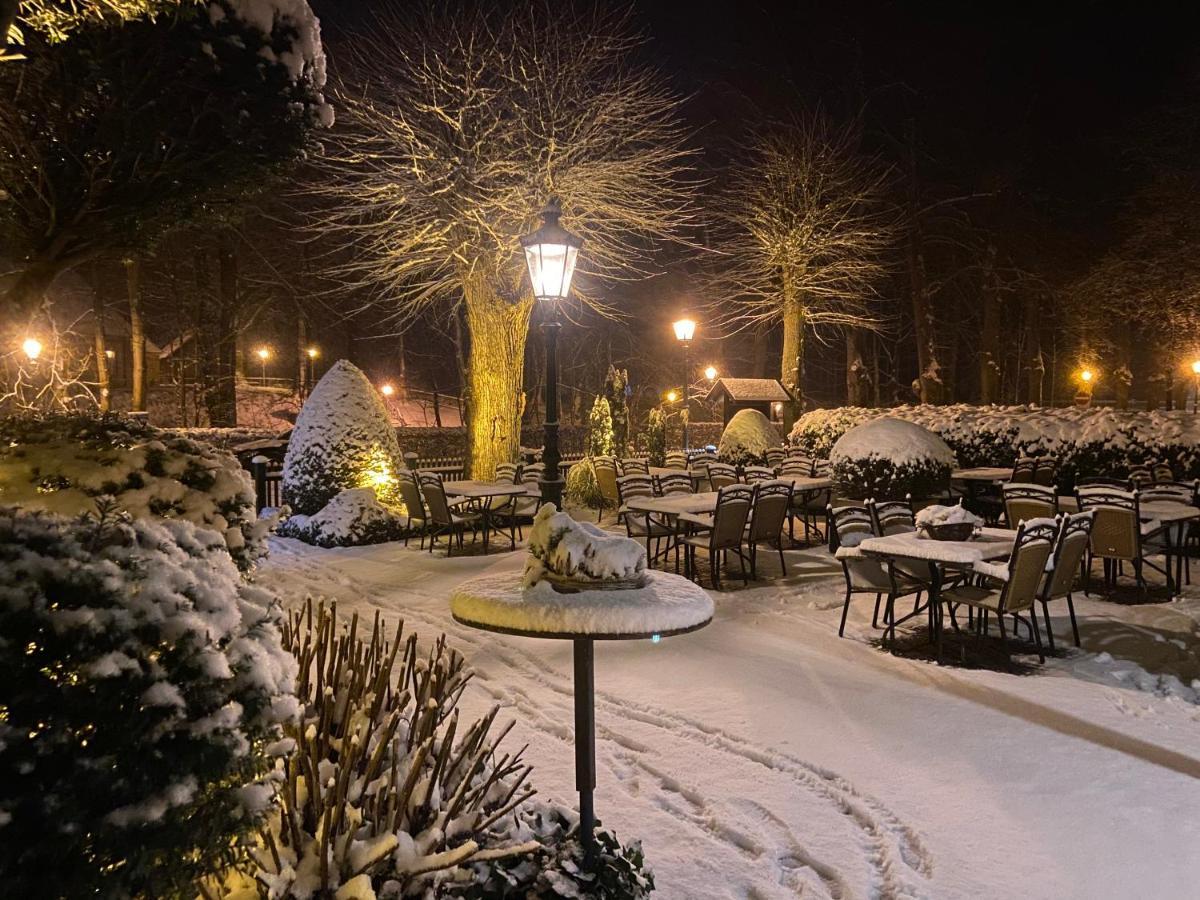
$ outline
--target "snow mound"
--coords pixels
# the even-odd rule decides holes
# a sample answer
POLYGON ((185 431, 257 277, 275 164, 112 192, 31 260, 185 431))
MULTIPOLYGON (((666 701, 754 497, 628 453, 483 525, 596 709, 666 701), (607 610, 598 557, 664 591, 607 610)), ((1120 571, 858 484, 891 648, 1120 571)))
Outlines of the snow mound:
POLYGON ((962 506, 961 502, 953 506, 931 505, 917 512, 914 520, 917 527, 959 524, 983 525, 983 520, 962 506))
POLYGON ((312 516, 343 490, 372 487, 379 500, 387 505, 399 506, 399 495, 396 474, 403 464, 400 449, 384 403, 361 370, 345 360, 338 360, 319 381, 302 407, 289 441, 284 463, 283 486, 284 503, 298 513, 312 516))
POLYGON ((358 488, 343 491, 313 516, 298 515, 287 519, 278 529, 279 535, 296 538, 323 547, 364 545, 395 539, 407 525, 407 518, 398 515, 379 502, 372 488, 358 488))
POLYGON ((764 414, 754 409, 744 409, 737 412, 726 426, 721 436, 718 448, 718 457, 721 461, 736 465, 752 465, 765 463, 767 449, 782 446, 782 440, 779 433, 764 414))
POLYGON ((537 512, 530 533, 528 558, 521 583, 527 587, 533 587, 543 580, 547 573, 584 581, 602 581, 634 578, 644 572, 646 567, 646 551, 639 542, 623 536, 608 533, 589 523, 576 521, 565 512, 559 512, 553 504, 546 504, 537 512))
POLYGON ((842 435, 833 446, 829 459, 835 463, 840 459, 860 460, 874 457, 885 458, 897 466, 928 460, 953 466, 955 462, 955 455, 948 445, 935 433, 919 425, 897 418, 882 418, 855 426, 842 435))

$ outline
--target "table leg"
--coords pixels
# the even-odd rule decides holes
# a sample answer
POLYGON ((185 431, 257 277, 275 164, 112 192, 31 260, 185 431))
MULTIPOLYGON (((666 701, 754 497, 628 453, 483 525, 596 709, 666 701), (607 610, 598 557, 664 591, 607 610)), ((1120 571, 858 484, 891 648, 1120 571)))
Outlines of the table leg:
POLYGON ((594 641, 590 638, 575 638, 573 642, 574 672, 574 691, 576 778, 580 809, 580 835, 586 862, 591 863, 595 857, 593 792, 596 784, 594 695, 594 641))

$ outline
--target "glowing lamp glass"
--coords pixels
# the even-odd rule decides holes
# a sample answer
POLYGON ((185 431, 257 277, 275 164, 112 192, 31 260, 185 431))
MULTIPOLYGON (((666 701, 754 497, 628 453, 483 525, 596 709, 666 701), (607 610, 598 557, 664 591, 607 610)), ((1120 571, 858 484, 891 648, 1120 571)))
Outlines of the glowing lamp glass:
POLYGON ((668 402, 674 402, 678 399, 678 395, 676 391, 671 390, 666 393, 666 398, 668 402))
POLYGON ((543 224, 539 229, 519 239, 525 252, 527 267, 535 297, 544 300, 562 300, 568 296, 577 261, 582 239, 563 228, 558 222, 562 209, 553 198, 542 212, 543 224))
POLYGON ((712 366, 708 366, 704 371, 705 377, 710 381, 716 378, 718 373, 716 368, 712 366))
POLYGON ((1191 365, 1192 370, 1195 375, 1200 375, 1200 360, 1195 360, 1191 365))
POLYGON ((256 354, 260 360, 266 361, 270 356, 270 351, 265 348, 259 348, 256 352, 256 354))
POLYGON ((42 343, 34 338, 26 338, 22 344, 22 350, 31 361, 37 359, 40 355, 43 349, 42 343))
POLYGON ((320 351, 315 347, 311 347, 306 350, 307 355, 310 359, 314 359, 318 357, 320 351))
POLYGON ((381 388, 381 392, 385 397, 389 397, 393 395, 395 390, 391 384, 384 384, 381 388))
POLYGON ((1086 369, 1080 372, 1080 379, 1085 383, 1090 383, 1094 378, 1094 373, 1091 371, 1086 369))
POLYGON ((683 318, 673 323, 673 327, 676 338, 681 341, 691 341, 694 336, 696 328, 696 322, 688 318, 683 318))

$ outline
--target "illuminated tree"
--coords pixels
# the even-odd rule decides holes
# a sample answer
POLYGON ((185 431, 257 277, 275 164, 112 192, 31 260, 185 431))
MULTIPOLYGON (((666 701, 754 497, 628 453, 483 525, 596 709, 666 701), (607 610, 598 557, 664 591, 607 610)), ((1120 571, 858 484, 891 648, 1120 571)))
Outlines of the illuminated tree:
POLYGON ((109 21, 127 21, 137 19, 153 19, 161 15, 179 13, 183 8, 198 6, 203 0, 0 0, 0 61, 24 58, 21 52, 26 30, 37 32, 53 43, 66 41, 73 32, 87 25, 94 25, 109 21))
POLYGON ((735 330, 783 323, 781 379, 802 406, 802 377, 806 332, 818 327, 875 328, 880 319, 872 310, 876 283, 884 271, 883 255, 893 244, 891 217, 882 202, 886 173, 874 160, 858 152, 856 127, 833 124, 822 115, 813 115, 768 129, 739 155, 716 202, 717 245, 724 253, 714 288, 714 312, 735 330))
POLYGON ((630 30, 627 13, 573 12, 546 4, 485 12, 482 4, 464 12, 457 8, 406 17, 395 11, 382 16, 340 54, 339 127, 317 191, 334 209, 318 223, 325 233, 340 236, 358 252, 345 272, 347 280, 389 299, 396 319, 406 322, 438 305, 463 303, 470 341, 466 380, 472 472, 491 473, 498 462, 516 460, 523 399, 523 354, 533 304, 517 239, 538 225, 538 212, 551 194, 562 198, 564 225, 586 240, 576 292, 594 303, 597 279, 628 278, 646 270, 652 244, 673 234, 690 219, 690 196, 676 98, 661 75, 632 61, 641 39, 630 30))
POLYGON ((608 400, 601 396, 597 396, 592 407, 589 417, 588 455, 593 456, 614 456, 614 436, 613 421, 608 400))

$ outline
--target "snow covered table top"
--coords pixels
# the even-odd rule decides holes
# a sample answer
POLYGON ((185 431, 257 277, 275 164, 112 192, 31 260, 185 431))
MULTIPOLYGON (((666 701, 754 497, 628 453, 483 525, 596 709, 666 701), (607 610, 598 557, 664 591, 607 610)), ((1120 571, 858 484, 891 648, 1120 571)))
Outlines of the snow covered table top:
POLYGON ((646 587, 627 590, 583 590, 577 593, 560 593, 544 580, 528 590, 522 588, 519 574, 512 573, 481 576, 461 583, 450 596, 452 617, 463 624, 481 629, 522 636, 564 639, 584 637, 600 640, 640 639, 685 633, 706 626, 713 616, 713 601, 706 592, 688 579, 669 573, 648 570, 646 587))
POLYGON ((977 539, 966 541, 941 541, 919 537, 917 531, 865 539, 858 545, 858 549, 867 555, 920 560, 969 567, 979 562, 1006 558, 1011 553, 1016 535, 1015 531, 993 528, 984 528, 977 539))
POLYGON ((641 512, 649 512, 672 516, 677 516, 686 513, 700 513, 711 512, 715 510, 718 496, 718 492, 702 492, 693 494, 680 493, 661 497, 642 496, 629 498, 625 504, 629 509, 641 512))
MULTIPOLYGON (((1139 518, 1144 521, 1157 520, 1161 522, 1177 522, 1200 518, 1200 508, 1183 503, 1176 503, 1168 501, 1150 501, 1139 503, 1139 518)), ((1059 512, 1078 512, 1078 500, 1072 496, 1059 496, 1059 512)))
POLYGON ((962 481, 1008 481, 1012 475, 1012 469, 1000 467, 974 467, 976 468, 957 469, 952 472, 951 479, 962 481))
POLYGON ((798 492, 822 490, 833 487, 834 483, 832 478, 823 476, 811 477, 796 477, 782 476, 779 480, 791 482, 794 490, 798 492))
POLYGON ((469 480, 448 480, 443 482, 443 488, 448 495, 453 495, 474 498, 480 498, 504 496, 525 496, 536 495, 536 485, 501 482, 489 482, 469 480))

